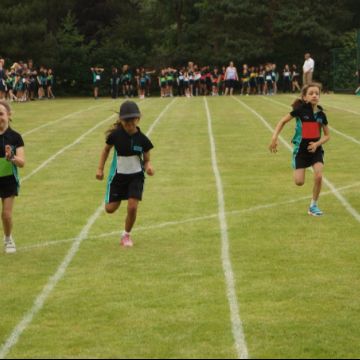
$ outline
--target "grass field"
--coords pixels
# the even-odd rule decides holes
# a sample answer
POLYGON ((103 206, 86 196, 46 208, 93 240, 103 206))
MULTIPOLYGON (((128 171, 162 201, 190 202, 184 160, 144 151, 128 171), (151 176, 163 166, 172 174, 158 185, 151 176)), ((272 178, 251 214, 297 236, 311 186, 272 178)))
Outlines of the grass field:
MULTIPOLYGON (((244 356, 255 358, 358 358, 360 349, 360 98, 342 95, 324 95, 322 99, 332 130, 332 140, 325 145, 326 159, 325 176, 330 186, 324 185, 320 204, 325 214, 321 219, 307 216, 312 186, 312 172, 308 172, 306 185, 300 189, 293 184, 290 151, 281 143, 279 154, 271 155, 267 148, 271 138, 270 128, 291 108, 292 95, 269 97, 149 99, 139 103, 144 116, 140 125, 145 133, 150 130, 150 137, 155 145, 152 155, 156 176, 148 179, 134 235, 135 248, 126 250, 119 248, 119 235, 123 228, 125 206, 116 215, 106 215, 101 209, 106 183, 95 181, 95 174, 104 139, 104 133, 114 120, 121 101, 80 99, 70 99, 14 105, 13 128, 25 135, 27 166, 20 172, 23 182, 20 196, 16 201, 14 234, 18 249, 15 256, 0 255, 0 358, 234 358, 244 356)), ((294 123, 284 128, 283 137, 289 143, 294 130, 294 123)))

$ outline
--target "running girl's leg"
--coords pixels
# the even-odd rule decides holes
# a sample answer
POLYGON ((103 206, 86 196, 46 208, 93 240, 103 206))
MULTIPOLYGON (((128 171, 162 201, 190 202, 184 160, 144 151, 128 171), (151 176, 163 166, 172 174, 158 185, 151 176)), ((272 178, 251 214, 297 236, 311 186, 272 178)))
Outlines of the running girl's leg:
POLYGON ((112 203, 107 203, 105 206, 105 211, 109 214, 111 214, 117 211, 121 204, 121 202, 110 202, 112 203))
POLYGON ((314 201, 318 201, 320 194, 322 186, 322 181, 323 167, 324 167, 323 163, 319 162, 313 165, 314 175, 314 180, 313 195, 313 199, 314 201))
POLYGON ((13 225, 12 218, 13 208, 15 196, 7 198, 3 199, 2 200, 2 220, 4 233, 6 237, 10 237, 12 232, 13 225))
POLYGON ((127 215, 127 216, 125 224, 125 231, 128 233, 130 233, 136 221, 137 216, 137 212, 139 201, 138 199, 133 198, 129 198, 128 202, 127 215))
POLYGON ((296 185, 299 186, 303 186, 305 182, 305 173, 306 169, 296 169, 294 172, 294 180, 296 185))

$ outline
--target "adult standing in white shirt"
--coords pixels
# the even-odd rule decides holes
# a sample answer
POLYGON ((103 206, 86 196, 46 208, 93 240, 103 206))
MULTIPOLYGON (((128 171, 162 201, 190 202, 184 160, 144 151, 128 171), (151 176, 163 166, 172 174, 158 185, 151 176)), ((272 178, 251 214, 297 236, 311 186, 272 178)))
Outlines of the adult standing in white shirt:
POLYGON ((239 81, 239 78, 237 70, 232 61, 231 61, 226 69, 224 77, 225 81, 225 96, 228 95, 230 89, 230 93, 231 97, 233 95, 233 91, 237 81, 239 81))
POLYGON ((306 53, 305 56, 305 61, 303 67, 303 86, 307 85, 312 83, 313 77, 314 68, 315 64, 314 60, 312 59, 310 53, 306 53))

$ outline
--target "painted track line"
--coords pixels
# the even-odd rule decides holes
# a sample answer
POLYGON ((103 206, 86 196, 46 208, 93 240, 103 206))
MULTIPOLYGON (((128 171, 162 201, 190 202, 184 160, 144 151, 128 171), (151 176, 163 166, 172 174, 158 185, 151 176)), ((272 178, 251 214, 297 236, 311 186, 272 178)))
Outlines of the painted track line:
POLYGON ((225 202, 222 182, 220 173, 217 162, 216 147, 212 127, 212 120, 206 97, 203 98, 207 116, 209 140, 210 141, 212 165, 217 187, 218 207, 218 217, 220 225, 222 248, 222 262, 224 274, 226 282, 227 292, 227 296, 230 308, 230 312, 233 337, 234 337, 236 352, 239 359, 247 359, 249 356, 242 323, 240 316, 239 304, 236 293, 235 281, 232 266, 230 254, 229 244, 228 229, 225 210, 225 202))
MULTIPOLYGON (((331 126, 329 126, 330 130, 343 137, 350 141, 360 145, 360 141, 359 140, 340 131, 331 126)), ((273 103, 278 104, 291 111, 291 107, 284 104, 276 100, 265 97, 262 97, 262 99, 264 99, 268 101, 273 103)))
MULTIPOLYGON (((357 115, 360 115, 360 112, 359 112, 345 108, 340 107, 335 105, 331 105, 326 103, 323 103, 324 105, 325 106, 342 111, 343 111, 357 115)), ((297 98, 293 96, 289 94, 290 95, 286 95, 293 99, 297 98)))
POLYGON ((18 341, 21 335, 31 323, 34 317, 43 307, 46 301, 58 283, 63 277, 67 269, 77 252, 82 242, 86 237, 91 227, 103 210, 102 204, 89 219, 87 223, 73 243, 68 253, 55 273, 50 279, 40 294, 36 299, 32 307, 16 326, 6 341, 2 346, 0 350, 0 359, 4 359, 12 348, 18 341))
POLYGON ((117 116, 117 114, 113 114, 90 129, 83 134, 72 143, 64 147, 57 152, 46 160, 40 165, 30 173, 21 179, 21 183, 28 180, 29 179, 40 171, 53 161, 59 156, 69 149, 81 142, 85 137, 101 126, 109 121, 113 118, 117 116))
POLYGON ((77 111, 64 116, 54 120, 50 121, 39 126, 22 134, 23 137, 25 137, 37 131, 46 127, 54 124, 72 117, 97 108, 103 107, 103 106, 111 104, 113 102, 106 102, 106 103, 99 105, 86 108, 87 109, 77 111))
MULTIPOLYGON (((42 309, 46 301, 59 282, 64 276, 68 267, 78 251, 83 240, 86 239, 91 228, 103 211, 103 202, 88 220, 86 224, 72 245, 69 251, 53 276, 49 278, 48 282, 45 286, 42 291, 37 297, 32 307, 15 327, 10 335, 0 349, 0 359, 4 359, 10 351, 17 343, 21 335, 29 326, 34 318, 42 309)), ((147 133, 148 137, 155 127, 154 124, 158 124, 160 120, 168 109, 174 103, 176 99, 173 99, 165 108, 150 127, 149 131, 147 133)))
POLYGON ((26 181, 36 174, 59 156, 72 147, 76 145, 82 141, 85 137, 104 124, 109 121, 117 115, 115 114, 114 114, 99 123, 87 131, 79 137, 72 143, 64 147, 60 150, 50 157, 30 173, 21 180, 21 183, 26 181))
MULTIPOLYGON (((347 200, 338 190, 327 178, 323 176, 323 180, 324 182, 340 202, 351 215, 360 223, 360 215, 358 211, 354 208, 351 205, 347 200)), ((249 106, 242 101, 234 97, 231 98, 238 102, 249 111, 259 119, 269 131, 273 133, 274 129, 267 121, 267 120, 249 106)), ((287 147, 290 152, 294 151, 293 150, 289 143, 286 142, 282 136, 279 136, 280 141, 287 147)))
MULTIPOLYGON (((218 218, 218 214, 211 214, 199 217, 191 218, 175 221, 170 221, 148 226, 136 227, 133 232, 138 232, 164 228, 199 222, 218 218)), ((311 200, 311 196, 304 196, 299 198, 273 203, 263 204, 248 208, 226 212, 226 216, 233 216, 250 213, 262 210, 270 209, 275 207, 287 205, 307 200, 311 200)), ((72 242, 77 238, 69 238, 71 239, 55 240, 17 248, 17 251, 21 252, 25 252, 36 249, 54 246, 72 242)), ((119 231, 111 231, 113 232, 104 233, 99 235, 90 236, 86 239, 93 240, 111 237, 119 234, 119 231)), ((339 191, 345 190, 360 186, 360 182, 349 185, 336 189, 339 191)), ((332 191, 322 192, 322 197, 329 195, 333 195, 332 191)))

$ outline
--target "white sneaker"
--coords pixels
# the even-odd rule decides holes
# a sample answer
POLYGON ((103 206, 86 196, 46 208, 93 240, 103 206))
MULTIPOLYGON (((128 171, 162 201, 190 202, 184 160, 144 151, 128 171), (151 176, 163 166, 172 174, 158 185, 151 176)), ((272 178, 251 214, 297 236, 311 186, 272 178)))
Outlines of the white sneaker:
POLYGON ((15 243, 12 239, 9 241, 4 241, 4 249, 6 254, 12 254, 16 253, 16 247, 15 243))

